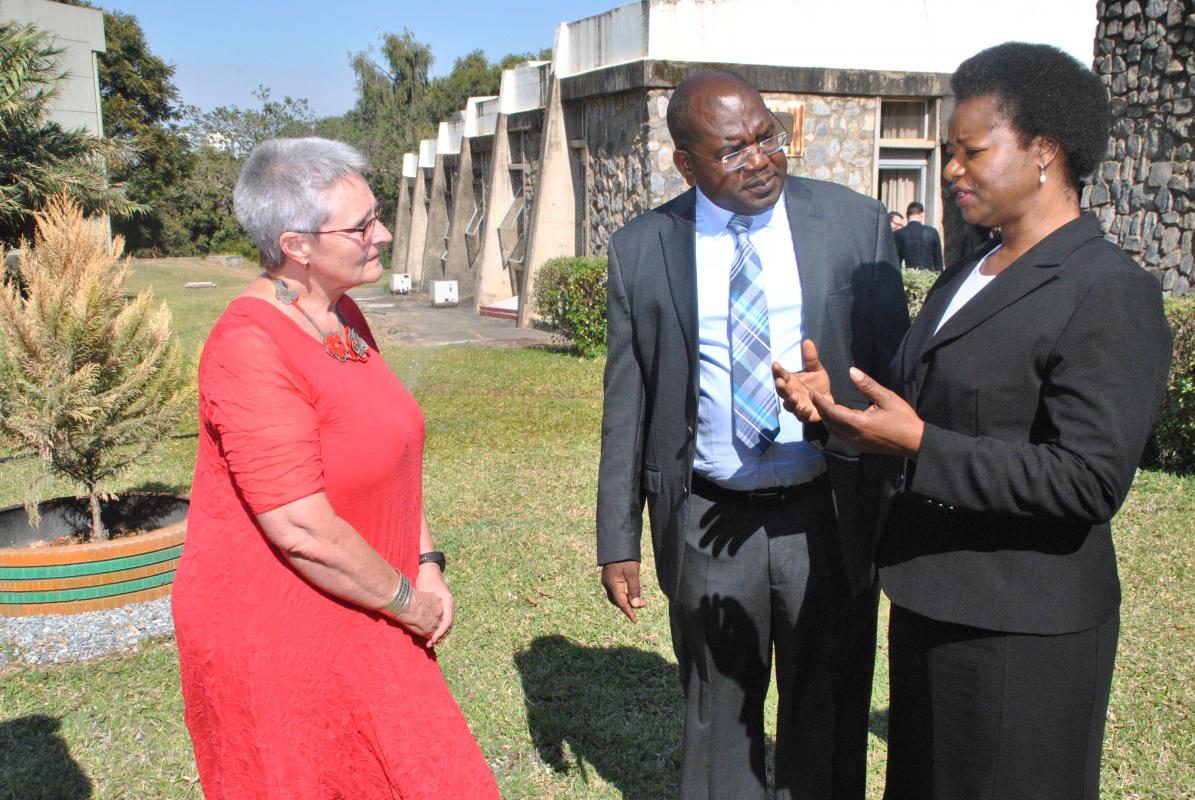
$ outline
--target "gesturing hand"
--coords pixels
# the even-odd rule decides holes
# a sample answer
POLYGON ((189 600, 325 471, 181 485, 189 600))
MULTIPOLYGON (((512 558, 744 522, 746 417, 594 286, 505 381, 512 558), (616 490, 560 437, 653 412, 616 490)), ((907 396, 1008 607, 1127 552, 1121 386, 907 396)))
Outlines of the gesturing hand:
POLYGON ((851 367, 850 377, 872 404, 866 410, 860 411, 836 404, 828 394, 815 392, 811 393, 811 401, 827 428, 836 436, 854 445, 865 452, 911 457, 918 453, 924 432, 924 423, 913 408, 900 396, 884 387, 857 368, 851 367))
POLYGON ((801 346, 804 369, 798 372, 789 372, 778 362, 773 363, 772 368, 776 389, 785 409, 797 416, 803 423, 815 423, 821 420, 819 412, 811 400, 811 393, 816 392, 823 394, 833 403, 829 374, 820 361, 817 349, 813 341, 809 339, 804 339, 801 346))
POLYGON ((632 623, 637 622, 637 617, 634 609, 644 608, 646 604, 640 595, 640 585, 639 581, 640 563, 636 561, 622 561, 605 564, 602 568, 601 579, 609 601, 620 609, 632 623))

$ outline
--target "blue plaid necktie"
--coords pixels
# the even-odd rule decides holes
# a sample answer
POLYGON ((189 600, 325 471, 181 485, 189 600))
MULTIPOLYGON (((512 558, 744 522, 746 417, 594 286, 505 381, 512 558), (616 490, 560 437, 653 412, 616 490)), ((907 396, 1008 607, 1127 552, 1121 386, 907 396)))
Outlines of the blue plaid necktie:
POLYGON ((772 359, 767 301, 761 282, 761 262, 747 235, 752 223, 751 216, 736 214, 731 217, 728 227, 736 239, 735 255, 730 274, 728 325, 731 355, 731 372, 733 416, 733 428, 736 438, 757 453, 764 453, 779 433, 779 401, 775 391, 771 370, 772 359))

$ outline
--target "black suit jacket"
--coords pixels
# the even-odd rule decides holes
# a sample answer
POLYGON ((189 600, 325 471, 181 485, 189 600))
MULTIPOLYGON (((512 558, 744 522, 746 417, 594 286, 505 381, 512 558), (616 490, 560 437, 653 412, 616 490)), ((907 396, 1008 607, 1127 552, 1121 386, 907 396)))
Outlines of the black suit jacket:
MULTIPOLYGON (((695 248, 695 190, 633 219, 612 237, 608 250, 608 341, 597 512, 598 563, 640 559, 643 503, 648 504, 658 576, 663 589, 670 597, 679 584, 680 556, 687 515, 697 419, 699 369, 695 248)), ((886 213, 879 203, 838 185, 791 177, 786 180, 785 195, 802 289, 806 335, 815 341, 830 374, 836 399, 859 408, 867 405, 846 374, 852 362, 882 378, 908 324, 907 308, 886 213)), ((872 558, 886 461, 866 456, 831 438, 823 447, 837 504, 843 556, 852 590, 870 586, 874 576, 872 558)))
POLYGON ((895 232, 896 247, 900 258, 907 268, 942 270, 944 264, 940 238, 936 229, 916 221, 911 221, 895 232))
POLYGON ((933 287, 895 362, 904 394, 926 423, 921 449, 906 476, 877 555, 882 586, 894 603, 935 619, 1003 631, 1051 635, 1082 630, 1109 620, 1119 607, 1119 585, 1109 521, 1125 499, 1165 389, 1171 345, 1158 282, 1102 237, 1096 217, 1087 213, 1051 234, 1000 274, 935 333, 933 327, 976 260, 963 261, 944 273, 933 287))

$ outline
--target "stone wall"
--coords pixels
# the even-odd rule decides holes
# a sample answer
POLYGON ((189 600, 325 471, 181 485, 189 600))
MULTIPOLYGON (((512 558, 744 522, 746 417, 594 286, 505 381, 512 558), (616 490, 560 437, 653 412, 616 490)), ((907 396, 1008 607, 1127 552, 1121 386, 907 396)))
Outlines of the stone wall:
POLYGON ((653 195, 650 176, 663 174, 655 165, 665 157, 670 161, 671 149, 662 155, 658 130, 653 140, 650 107, 654 105, 650 92, 633 91, 623 93, 597 96, 585 99, 585 127, 588 154, 584 179, 589 226, 589 249, 591 254, 604 254, 610 236, 626 222, 649 207, 648 197, 664 197, 665 187, 658 178, 653 195))
POLYGON ((789 174, 837 183, 869 196, 875 195, 873 183, 875 131, 878 101, 874 98, 806 95, 768 95, 764 99, 790 99, 803 101, 805 105, 804 137, 804 157, 789 160, 789 174))
MULTIPOLYGON (((633 217, 682 193, 688 186, 673 165, 673 147, 666 123, 666 112, 671 90, 652 89, 586 98, 586 132, 589 155, 586 175, 590 253, 602 254, 611 234, 633 217)), ((789 159, 789 174, 836 182, 869 195, 873 193, 874 149, 877 100, 873 98, 766 93, 765 101, 799 100, 805 102, 804 157, 789 159)))
POLYGON ((1099 0, 1095 70, 1109 87, 1114 121, 1108 152, 1082 197, 1082 206, 1096 210, 1107 235, 1160 280, 1164 289, 1178 296, 1193 291, 1192 237, 1195 233, 1195 170, 1192 166, 1192 110, 1195 99, 1190 73, 1195 47, 1195 14, 1189 0, 1099 0))

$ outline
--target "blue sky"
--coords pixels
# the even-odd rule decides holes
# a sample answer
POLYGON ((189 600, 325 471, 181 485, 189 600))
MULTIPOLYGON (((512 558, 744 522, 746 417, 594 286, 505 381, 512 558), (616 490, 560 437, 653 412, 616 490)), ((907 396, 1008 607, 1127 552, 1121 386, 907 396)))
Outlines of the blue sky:
POLYGON ((317 115, 332 115, 346 112, 354 101, 354 77, 349 65, 350 55, 376 44, 385 33, 411 29, 416 40, 430 45, 435 59, 432 76, 450 72, 454 59, 480 47, 492 61, 512 52, 536 51, 553 45, 556 23, 587 17, 620 5, 619 0, 507 0, 503 2, 476 0, 342 0, 338 3, 303 0, 246 2, 242 0, 175 0, 97 0, 101 8, 133 14, 141 24, 153 53, 176 66, 175 80, 184 102, 208 110, 220 105, 254 106, 252 91, 259 85, 269 86, 272 96, 306 98, 317 115))

